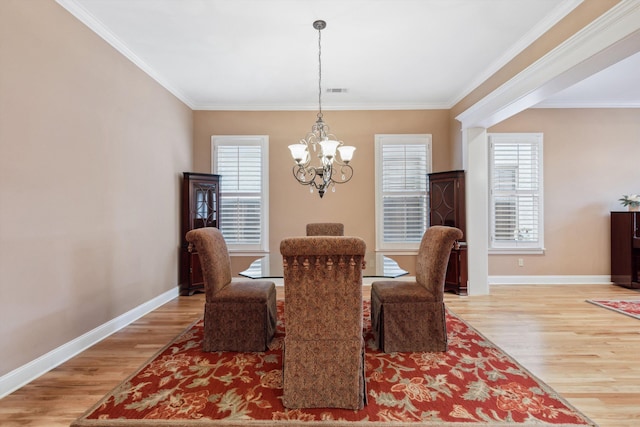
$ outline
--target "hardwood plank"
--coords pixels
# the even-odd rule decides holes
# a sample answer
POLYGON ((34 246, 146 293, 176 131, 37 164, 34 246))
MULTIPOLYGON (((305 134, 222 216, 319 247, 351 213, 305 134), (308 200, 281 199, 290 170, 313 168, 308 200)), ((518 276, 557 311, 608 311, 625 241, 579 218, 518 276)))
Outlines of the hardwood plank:
MULTIPOLYGON (((640 320, 586 303, 585 299, 640 299, 640 292, 611 285, 542 285, 512 286, 491 286, 491 295, 462 297, 447 293, 445 299, 447 306, 560 394, 602 427, 628 427, 640 425, 640 320)), ((67 426, 100 398, 132 373, 159 349, 201 316, 204 300, 203 294, 178 297, 0 401, 0 425, 5 426, 67 426)), ((364 298, 370 298, 370 289, 367 285, 363 290, 364 298)), ((278 287, 278 298, 284 298, 283 289, 278 287)))

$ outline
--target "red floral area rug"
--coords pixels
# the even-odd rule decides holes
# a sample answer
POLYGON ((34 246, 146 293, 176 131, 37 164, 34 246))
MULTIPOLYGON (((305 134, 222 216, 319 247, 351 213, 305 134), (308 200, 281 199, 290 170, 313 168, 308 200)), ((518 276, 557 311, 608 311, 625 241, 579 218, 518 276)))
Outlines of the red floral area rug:
POLYGON ((443 353, 384 353, 376 350, 370 324, 369 301, 364 304, 365 320, 367 405, 361 410, 329 409, 285 409, 282 404, 282 353, 284 339, 283 302, 278 300, 278 324, 276 336, 268 351, 263 353, 201 352, 202 320, 195 323, 72 424, 73 427, 92 426, 186 426, 380 426, 384 425, 399 426, 596 426, 590 420, 479 333, 450 311, 447 315, 449 350, 443 353))
POLYGON ((635 318, 640 320, 640 300, 587 300, 589 303, 615 311, 635 318))

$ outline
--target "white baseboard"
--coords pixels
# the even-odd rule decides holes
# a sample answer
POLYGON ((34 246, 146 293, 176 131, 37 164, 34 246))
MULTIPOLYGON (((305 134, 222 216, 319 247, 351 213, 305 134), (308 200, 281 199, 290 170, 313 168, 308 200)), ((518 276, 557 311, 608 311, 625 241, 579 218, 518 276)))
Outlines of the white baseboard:
POLYGON ((95 344, 169 301, 177 297, 180 289, 176 287, 103 324, 32 361, 0 377, 0 399, 11 393, 80 353, 95 344))
POLYGON ((543 276, 539 275, 525 276, 519 275, 517 276, 489 276, 488 281, 489 285, 559 285, 608 284, 612 284, 610 275, 571 275, 543 276))

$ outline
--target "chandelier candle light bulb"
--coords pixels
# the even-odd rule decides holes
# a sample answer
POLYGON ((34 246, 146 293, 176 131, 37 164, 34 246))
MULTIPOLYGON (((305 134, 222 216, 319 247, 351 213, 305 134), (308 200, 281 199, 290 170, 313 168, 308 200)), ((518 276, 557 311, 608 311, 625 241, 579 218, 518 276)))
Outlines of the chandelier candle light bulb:
POLYGON ((308 158, 307 146, 302 144, 293 144, 288 146, 291 152, 292 156, 298 165, 306 162, 308 158))
POLYGON ((323 122, 321 79, 321 30, 326 27, 326 21, 318 20, 313 23, 313 27, 318 30, 318 53, 319 73, 318 96, 319 110, 316 121, 311 130, 304 139, 301 139, 299 143, 290 145, 288 147, 296 164, 293 168, 293 175, 300 184, 309 186, 311 194, 316 187, 321 198, 329 185, 335 193, 335 184, 347 183, 353 177, 353 170, 350 164, 356 148, 352 146, 346 146, 331 133, 328 126, 323 122), (319 160, 315 160, 310 154, 312 147, 319 160), (313 161, 320 162, 318 166, 311 165, 313 161))
POLYGON ((332 163, 335 156, 337 147, 340 143, 337 141, 325 139, 319 143, 322 149, 322 158, 326 159, 332 163))
POLYGON ((355 151, 356 147, 350 146, 339 146, 337 149, 343 162, 347 165, 351 160, 355 151))

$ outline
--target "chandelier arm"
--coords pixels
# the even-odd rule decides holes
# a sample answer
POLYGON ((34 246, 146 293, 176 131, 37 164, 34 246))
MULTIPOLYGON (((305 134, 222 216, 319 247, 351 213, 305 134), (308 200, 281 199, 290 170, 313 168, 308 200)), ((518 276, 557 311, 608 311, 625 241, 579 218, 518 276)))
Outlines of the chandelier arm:
POLYGON ((333 175, 336 175, 331 177, 331 181, 337 184, 342 184, 350 181, 353 176, 353 168, 348 164, 338 164, 339 168, 333 168, 333 175), (343 176, 346 178, 342 179, 342 177, 343 176))
POLYGON ((292 170, 294 177, 300 184, 304 185, 311 186, 319 190, 324 189, 329 184, 324 182, 326 174, 324 172, 323 168, 306 167, 303 165, 295 165, 292 170), (303 178, 300 177, 302 174, 303 178))
POLYGON ((316 172, 314 168, 307 168, 302 165, 294 165, 292 170, 294 178, 302 185, 313 185, 315 186, 314 182, 316 178, 316 172))

